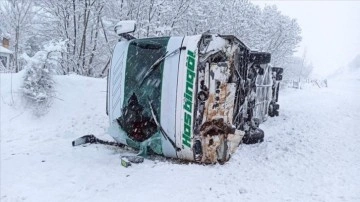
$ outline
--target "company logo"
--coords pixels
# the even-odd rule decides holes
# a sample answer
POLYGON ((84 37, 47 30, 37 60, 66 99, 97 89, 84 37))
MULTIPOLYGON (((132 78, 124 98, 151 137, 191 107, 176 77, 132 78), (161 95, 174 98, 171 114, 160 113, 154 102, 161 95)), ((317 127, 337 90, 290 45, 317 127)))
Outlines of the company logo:
POLYGON ((195 55, 193 51, 188 50, 187 55, 187 60, 186 64, 187 68, 186 77, 186 86, 185 90, 184 97, 185 102, 183 107, 184 109, 184 131, 182 140, 183 146, 189 147, 190 149, 191 145, 191 141, 193 113, 193 94, 194 90, 195 74, 195 55))

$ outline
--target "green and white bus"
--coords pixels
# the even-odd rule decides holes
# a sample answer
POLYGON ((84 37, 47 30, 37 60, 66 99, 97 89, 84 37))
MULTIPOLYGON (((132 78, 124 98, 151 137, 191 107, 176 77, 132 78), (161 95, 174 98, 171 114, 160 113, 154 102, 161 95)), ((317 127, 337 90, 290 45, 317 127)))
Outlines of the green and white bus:
POLYGON ((114 49, 108 76, 107 97, 107 111, 110 122, 109 134, 118 142, 139 149, 141 154, 145 155, 150 152, 174 158, 207 163, 226 162, 241 143, 255 143, 263 141, 264 133, 258 127, 259 123, 265 121, 269 115, 277 115, 278 106, 277 102, 278 82, 281 78, 282 69, 269 66, 270 54, 266 53, 253 52, 237 38, 233 36, 207 34, 177 37, 163 37, 136 39, 130 36, 129 32, 134 31, 135 27, 132 21, 119 22, 116 32, 122 37, 114 49))

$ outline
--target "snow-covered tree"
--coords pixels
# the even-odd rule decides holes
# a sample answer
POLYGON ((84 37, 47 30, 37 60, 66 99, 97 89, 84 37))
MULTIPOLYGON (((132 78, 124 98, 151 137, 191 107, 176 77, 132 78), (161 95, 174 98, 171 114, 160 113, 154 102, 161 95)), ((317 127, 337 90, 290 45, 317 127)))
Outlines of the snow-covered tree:
POLYGON ((10 39, 13 43, 10 44, 14 52, 14 59, 12 62, 15 68, 15 72, 17 72, 23 68, 23 64, 20 63, 20 56, 24 49, 25 43, 28 38, 32 36, 32 29, 31 23, 35 15, 35 9, 33 1, 23 0, 6 0, 1 2, 0 7, 0 17, 2 26, 4 26, 9 33, 10 39))
POLYGON ((34 63, 26 70, 22 90, 24 98, 31 107, 36 116, 42 115, 46 113, 51 104, 54 92, 53 87, 54 82, 48 69, 41 67, 42 63, 38 64, 34 63))
POLYGON ((266 6, 262 9, 248 0, 215 0, 94 0, 37 0, 33 1, 19 0, 5 0, 2 9, 2 15, 13 32, 15 54, 16 61, 19 61, 19 56, 25 51, 30 57, 43 48, 45 44, 52 40, 64 41, 66 49, 60 53, 61 74, 75 73, 88 76, 104 76, 109 63, 113 48, 118 38, 113 30, 113 26, 120 20, 135 20, 137 24, 137 29, 133 35, 138 38, 164 36, 181 36, 199 34, 206 32, 235 35, 252 49, 269 52, 272 54, 272 63, 277 66, 282 66, 288 62, 301 39, 300 35, 301 30, 296 20, 284 15, 274 6, 266 6), (16 29, 20 30, 19 35, 16 34, 16 29), (24 30, 29 30, 25 35, 24 30))
POLYGON ((22 94, 26 101, 28 105, 32 108, 35 115, 40 116, 46 113, 52 103, 53 99, 55 95, 54 85, 55 83, 52 76, 52 72, 56 72, 59 67, 58 59, 61 57, 60 53, 64 46, 64 42, 52 42, 47 44, 45 50, 38 51, 33 57, 23 56, 27 62, 27 66, 22 87, 22 94))
POLYGON ((49 0, 47 1, 39 1, 37 5, 43 9, 39 13, 39 20, 43 22, 39 29, 40 32, 46 33, 45 40, 58 39, 66 42, 66 50, 62 53, 63 67, 64 65, 63 73, 76 72, 76 73, 88 76, 95 76, 99 70, 106 63, 107 59, 106 55, 110 55, 106 50, 105 41, 106 41, 102 31, 102 21, 104 1, 100 0, 49 0))

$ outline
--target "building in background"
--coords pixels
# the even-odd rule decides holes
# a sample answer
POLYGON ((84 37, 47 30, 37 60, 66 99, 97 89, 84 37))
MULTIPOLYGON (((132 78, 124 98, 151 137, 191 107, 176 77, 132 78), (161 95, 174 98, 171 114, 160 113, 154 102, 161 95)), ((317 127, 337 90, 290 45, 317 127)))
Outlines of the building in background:
POLYGON ((9 70, 10 63, 10 59, 12 55, 13 52, 8 49, 9 45, 9 39, 8 39, 4 37, 0 36, 0 70, 9 70))

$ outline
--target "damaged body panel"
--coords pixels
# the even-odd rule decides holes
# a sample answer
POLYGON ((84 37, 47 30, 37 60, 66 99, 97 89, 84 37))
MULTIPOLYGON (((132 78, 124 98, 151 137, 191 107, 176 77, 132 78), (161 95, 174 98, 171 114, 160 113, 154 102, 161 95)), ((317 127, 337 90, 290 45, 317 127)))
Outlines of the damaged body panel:
POLYGON ((146 155, 149 151, 169 157, 205 163, 225 163, 235 151, 241 142, 248 143, 254 143, 263 141, 264 134, 262 130, 258 128, 259 124, 267 119, 268 115, 273 116, 278 115, 278 83, 282 69, 273 70, 269 64, 270 60, 270 54, 266 53, 253 52, 234 36, 229 36, 204 34, 195 36, 177 37, 166 37, 139 39, 133 39, 129 41, 121 41, 116 45, 108 78, 107 109, 110 121, 109 133, 118 142, 139 149, 141 154, 146 155))

